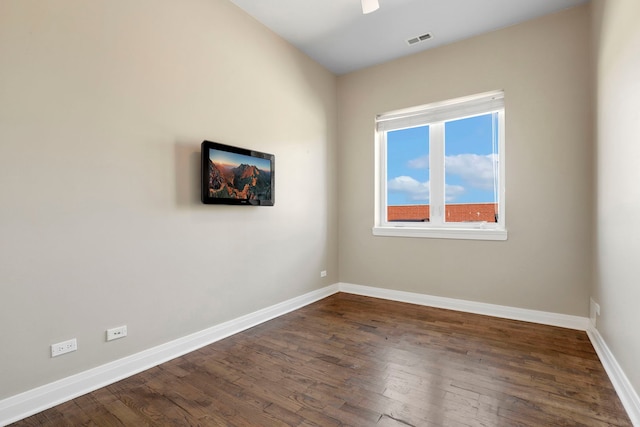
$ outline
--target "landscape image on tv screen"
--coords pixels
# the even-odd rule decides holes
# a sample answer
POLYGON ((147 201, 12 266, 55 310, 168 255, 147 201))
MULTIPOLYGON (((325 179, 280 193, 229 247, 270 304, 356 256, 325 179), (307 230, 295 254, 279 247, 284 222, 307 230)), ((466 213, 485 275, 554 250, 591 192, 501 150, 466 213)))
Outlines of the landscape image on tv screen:
POLYGON ((271 164, 270 160, 216 149, 209 149, 209 162, 208 193, 209 197, 220 199, 261 200, 270 200, 272 195, 271 164))

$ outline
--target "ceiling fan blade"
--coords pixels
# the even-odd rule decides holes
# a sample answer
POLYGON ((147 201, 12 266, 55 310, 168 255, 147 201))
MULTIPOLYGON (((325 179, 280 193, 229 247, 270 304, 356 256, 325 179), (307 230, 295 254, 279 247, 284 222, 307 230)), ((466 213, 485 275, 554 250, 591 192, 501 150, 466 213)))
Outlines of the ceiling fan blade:
POLYGON ((362 2, 362 6, 363 14, 367 14, 372 12, 378 9, 379 8, 379 4, 378 0, 361 0, 362 2))

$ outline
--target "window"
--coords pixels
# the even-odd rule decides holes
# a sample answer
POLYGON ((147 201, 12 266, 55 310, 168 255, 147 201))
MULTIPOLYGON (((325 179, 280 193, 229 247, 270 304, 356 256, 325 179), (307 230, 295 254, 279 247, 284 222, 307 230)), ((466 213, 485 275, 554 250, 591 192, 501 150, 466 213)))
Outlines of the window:
POLYGON ((504 97, 502 90, 378 115, 376 119, 376 206, 374 234, 384 236, 426 237, 495 240, 506 240, 504 193, 504 97))

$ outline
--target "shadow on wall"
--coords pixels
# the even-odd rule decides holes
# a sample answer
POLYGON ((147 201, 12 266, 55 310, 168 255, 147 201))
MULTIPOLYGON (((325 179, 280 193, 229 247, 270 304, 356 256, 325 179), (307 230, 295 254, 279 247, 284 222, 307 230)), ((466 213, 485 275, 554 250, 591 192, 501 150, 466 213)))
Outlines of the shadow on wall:
POLYGON ((200 143, 190 144, 177 142, 174 146, 175 188, 175 197, 177 208, 188 208, 201 204, 200 195, 200 143))

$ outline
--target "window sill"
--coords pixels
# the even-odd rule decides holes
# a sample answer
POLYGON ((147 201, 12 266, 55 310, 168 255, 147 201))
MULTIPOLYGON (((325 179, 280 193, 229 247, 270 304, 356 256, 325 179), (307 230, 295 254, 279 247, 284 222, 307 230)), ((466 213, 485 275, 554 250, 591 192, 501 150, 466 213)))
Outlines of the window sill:
POLYGON ((427 228, 421 227, 399 226, 392 227, 374 226, 372 230, 374 236, 401 237, 428 238, 453 239, 478 240, 507 240, 507 230, 497 229, 481 229, 459 228, 427 228))

